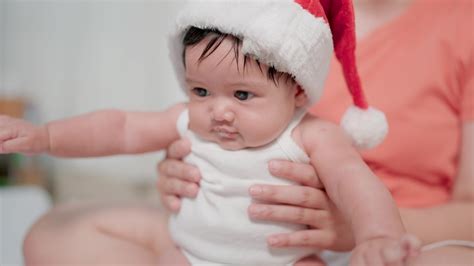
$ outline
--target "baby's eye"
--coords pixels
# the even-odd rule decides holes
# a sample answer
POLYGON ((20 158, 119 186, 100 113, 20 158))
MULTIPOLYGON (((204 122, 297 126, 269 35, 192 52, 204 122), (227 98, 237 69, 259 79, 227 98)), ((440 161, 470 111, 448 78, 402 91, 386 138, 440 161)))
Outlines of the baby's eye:
POLYGON ((250 99, 255 96, 253 93, 245 91, 237 91, 234 93, 234 97, 238 99, 238 100, 245 101, 250 99))
POLYGON ((200 97, 205 97, 209 95, 209 93, 206 89, 197 87, 195 88, 193 88, 192 91, 194 94, 200 97))

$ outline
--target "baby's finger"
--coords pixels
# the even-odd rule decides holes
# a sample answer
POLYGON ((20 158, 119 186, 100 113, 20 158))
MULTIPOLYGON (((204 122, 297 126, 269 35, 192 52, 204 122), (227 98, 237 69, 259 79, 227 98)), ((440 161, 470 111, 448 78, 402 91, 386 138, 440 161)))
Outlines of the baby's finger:
POLYGON ((4 148, 4 143, 9 140, 13 137, 13 132, 12 130, 7 128, 2 128, 4 129, 0 129, 0 153, 5 153, 9 152, 4 148))
POLYGON ((0 125, 7 124, 8 124, 15 120, 15 118, 5 115, 0 114, 0 125))
POLYGON ((401 244, 402 248, 405 252, 407 257, 414 257, 418 255, 419 255, 421 248, 421 242, 418 238, 413 235, 409 234, 405 234, 401 239, 401 244))
POLYGON ((8 153, 32 153, 31 148, 25 140, 26 139, 20 138, 12 138, 14 139, 10 139, 6 140, 2 143, 0 148, 1 152, 8 153))
POLYGON ((11 128, 6 127, 4 128, 0 128, 0 141, 5 141, 16 137, 17 136, 17 132, 11 128))
POLYGON ((159 176, 167 176, 171 178, 169 179, 175 178, 191 182, 199 182, 201 177, 199 171, 196 167, 192 165, 179 160, 173 159, 166 159, 158 164, 158 168, 159 176))
POLYGON ((256 185, 252 185, 249 189, 249 194, 255 199, 271 203, 275 203, 286 204, 309 208, 327 209, 328 205, 328 199, 325 192, 311 187, 299 186, 286 186, 268 185, 258 184, 256 185))
POLYGON ((364 254, 365 260, 368 266, 387 266, 384 261, 379 249, 375 247, 372 251, 368 251, 364 254))
POLYGON ((368 266, 364 256, 361 252, 356 252, 358 251, 354 252, 353 253, 351 256, 349 266, 368 266))
POLYGON ((191 144, 189 140, 185 139, 181 139, 177 141, 176 141, 171 144, 167 150, 167 157, 170 158, 177 159, 181 159, 183 158, 191 152, 191 144))
POLYGON ((383 248, 382 253, 383 260, 386 266, 402 266, 403 264, 403 259, 404 255, 402 250, 399 245, 392 245, 394 246, 383 248))
POLYGON ((267 242, 270 246, 283 248, 290 247, 313 247, 319 249, 326 249, 330 247, 334 243, 335 239, 334 235, 321 230, 315 229, 307 230, 298 231, 290 233, 282 234, 278 234, 272 235, 267 238, 267 242))
POLYGON ((282 160, 273 160, 269 162, 268 168, 271 174, 278 177, 283 178, 294 181, 297 183, 312 187, 319 188, 323 188, 323 185, 317 176, 315 170, 312 166, 308 164, 298 163, 282 160))

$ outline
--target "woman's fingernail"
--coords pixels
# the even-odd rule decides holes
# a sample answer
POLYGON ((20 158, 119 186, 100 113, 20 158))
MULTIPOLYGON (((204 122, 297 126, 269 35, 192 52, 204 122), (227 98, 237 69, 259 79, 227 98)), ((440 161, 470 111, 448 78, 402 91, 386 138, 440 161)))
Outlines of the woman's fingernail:
POLYGON ((194 184, 190 184, 192 185, 188 185, 186 188, 186 191, 190 194, 194 195, 197 191, 197 189, 195 185, 194 184))
POLYGON ((199 182, 200 180, 200 174, 199 170, 195 169, 191 169, 193 170, 190 170, 189 174, 195 182, 199 182))
POLYGON ((251 188, 250 186, 249 192, 250 190, 250 195, 255 196, 261 195, 262 193, 262 188, 259 186, 252 186, 251 188))
POLYGON ((177 147, 178 147, 179 151, 180 150, 186 151, 184 150, 188 149, 189 146, 188 143, 183 141, 184 142, 180 142, 177 147))
POLYGON ((170 202, 171 209, 174 211, 175 211, 179 210, 180 206, 180 201, 176 199, 172 199, 170 202))
POLYGON ((274 161, 270 161, 269 163, 269 167, 270 171, 275 172, 273 171, 277 171, 281 168, 280 167, 279 163, 274 161))
POLYGON ((252 217, 254 217, 261 216, 259 215, 265 211, 265 207, 257 205, 251 205, 249 209, 249 212, 252 217))
POLYGON ((279 239, 276 237, 269 237, 268 239, 268 243, 272 246, 278 246, 280 243, 279 239))

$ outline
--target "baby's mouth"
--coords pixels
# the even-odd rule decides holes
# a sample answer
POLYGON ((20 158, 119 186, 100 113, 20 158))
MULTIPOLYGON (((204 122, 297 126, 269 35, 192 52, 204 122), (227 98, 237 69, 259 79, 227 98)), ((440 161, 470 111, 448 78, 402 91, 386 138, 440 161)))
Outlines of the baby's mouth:
POLYGON ((237 137, 238 133, 235 129, 231 129, 226 127, 215 127, 213 130, 218 137, 224 139, 234 139, 237 137))

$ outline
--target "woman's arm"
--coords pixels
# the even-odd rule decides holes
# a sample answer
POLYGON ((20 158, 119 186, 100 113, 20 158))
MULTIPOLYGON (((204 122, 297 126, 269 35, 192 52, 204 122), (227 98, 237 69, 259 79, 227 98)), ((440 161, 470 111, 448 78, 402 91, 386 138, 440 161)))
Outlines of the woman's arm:
MULTIPOLYGON (((279 247, 309 246, 334 250, 350 250, 354 245, 354 241, 351 236, 349 227, 341 216, 336 208, 332 208, 326 197, 314 197, 309 201, 304 191, 310 187, 315 190, 319 189, 309 184, 316 184, 318 178, 314 169, 308 165, 294 163, 286 161, 270 161, 273 166, 268 168, 273 175, 300 183, 303 186, 282 186, 278 187, 266 185, 258 185, 262 193, 255 198, 269 203, 264 206, 268 211, 264 212, 257 219, 290 222, 309 225, 310 229, 287 234, 275 235, 279 247), (278 204, 291 205, 294 209, 283 208, 278 204), (305 213, 294 220, 295 213, 305 213), (301 202, 311 202, 311 206, 301 204, 301 202), (282 217, 289 217, 283 221, 282 217)), ((474 166, 471 162, 474 157, 474 123, 470 122, 463 126, 462 144, 458 174, 453 187, 453 195, 451 201, 445 204, 429 208, 401 208, 400 212, 402 220, 408 232, 418 236, 424 244, 450 239, 474 240, 473 218, 474 183, 473 171, 474 166)))
POLYGON ((357 244, 382 237, 388 237, 394 239, 400 238, 405 232, 398 210, 387 188, 364 162, 359 154, 354 148, 350 140, 340 127, 313 117, 306 117, 294 132, 295 141, 298 141, 299 134, 303 147, 309 156, 312 164, 316 170, 330 198, 350 224, 357 244))
POLYGON ((474 207, 474 165, 472 161, 474 157, 474 122, 468 122, 463 125, 458 171, 453 187, 451 201, 445 204, 429 208, 409 209, 404 207, 400 210, 403 221, 408 231, 413 233, 420 237, 423 243, 429 243, 449 239, 469 240, 474 241, 474 215, 473 211, 474 207))

